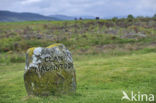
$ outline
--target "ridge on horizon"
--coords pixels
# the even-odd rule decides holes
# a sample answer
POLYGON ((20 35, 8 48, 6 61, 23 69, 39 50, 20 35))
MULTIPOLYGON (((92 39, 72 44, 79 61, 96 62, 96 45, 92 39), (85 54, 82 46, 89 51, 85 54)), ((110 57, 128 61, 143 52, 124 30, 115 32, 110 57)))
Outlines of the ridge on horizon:
POLYGON ((61 15, 63 14, 52 15, 46 16, 41 14, 29 12, 17 12, 5 10, 0 10, 0 22, 9 22, 24 21, 32 21, 47 20, 75 20, 73 19, 78 18, 82 17, 80 18, 87 19, 93 19, 96 17, 90 16, 79 16, 79 17, 73 16, 61 15))

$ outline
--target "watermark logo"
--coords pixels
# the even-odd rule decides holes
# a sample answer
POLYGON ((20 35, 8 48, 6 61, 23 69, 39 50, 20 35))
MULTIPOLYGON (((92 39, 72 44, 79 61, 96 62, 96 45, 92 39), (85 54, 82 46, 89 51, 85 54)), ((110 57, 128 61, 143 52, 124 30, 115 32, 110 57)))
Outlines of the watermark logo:
POLYGON ((120 99, 122 100, 135 101, 152 101, 150 102, 154 101, 154 94, 141 94, 140 92, 136 93, 135 94, 132 90, 131 93, 131 94, 129 97, 128 94, 124 91, 122 91, 123 95, 124 96, 120 99))

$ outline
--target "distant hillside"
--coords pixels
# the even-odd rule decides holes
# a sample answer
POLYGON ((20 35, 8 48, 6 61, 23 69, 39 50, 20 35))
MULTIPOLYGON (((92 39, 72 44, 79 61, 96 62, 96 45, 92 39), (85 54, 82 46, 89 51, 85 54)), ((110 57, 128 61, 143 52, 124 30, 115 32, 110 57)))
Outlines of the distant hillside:
POLYGON ((74 16, 76 17, 72 16, 60 15, 50 15, 50 17, 56 18, 60 20, 74 20, 75 18, 78 19, 82 18, 83 19, 95 19, 97 17, 91 16, 74 16))
POLYGON ((0 22, 8 22, 23 21, 31 21, 46 20, 60 20, 60 19, 53 17, 44 16, 39 14, 31 13, 19 13, 7 11, 0 11, 0 22))
POLYGON ((63 15, 50 15, 50 17, 56 18, 60 20, 74 20, 75 17, 63 15))
POLYGON ((85 19, 95 19, 97 17, 91 16, 83 16, 80 18, 85 19))

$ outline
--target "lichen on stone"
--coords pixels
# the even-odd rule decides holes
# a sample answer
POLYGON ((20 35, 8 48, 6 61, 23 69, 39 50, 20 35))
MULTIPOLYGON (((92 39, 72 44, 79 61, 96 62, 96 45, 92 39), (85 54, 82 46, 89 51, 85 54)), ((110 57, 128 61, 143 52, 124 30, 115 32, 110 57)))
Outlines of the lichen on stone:
POLYGON ((61 45, 60 43, 56 43, 54 44, 53 44, 47 47, 47 48, 51 48, 61 45))
POLYGON ((30 56, 32 56, 33 53, 35 48, 37 47, 31 47, 33 48, 29 48, 27 51, 27 54, 30 56))

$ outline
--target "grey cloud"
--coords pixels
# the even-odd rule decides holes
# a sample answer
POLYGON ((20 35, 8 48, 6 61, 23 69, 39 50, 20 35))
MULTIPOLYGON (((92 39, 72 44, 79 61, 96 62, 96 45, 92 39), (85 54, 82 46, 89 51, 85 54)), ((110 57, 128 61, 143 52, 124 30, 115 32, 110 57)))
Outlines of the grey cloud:
POLYGON ((152 16, 155 12, 156 14, 156 0, 1 0, 0 7, 1 10, 8 10, 20 12, 33 12, 42 14, 46 15, 57 14, 61 14, 75 16, 80 16, 84 15, 93 16, 102 16, 106 17, 121 16, 125 16, 129 14, 132 14, 136 16, 140 15, 147 16, 152 16))

